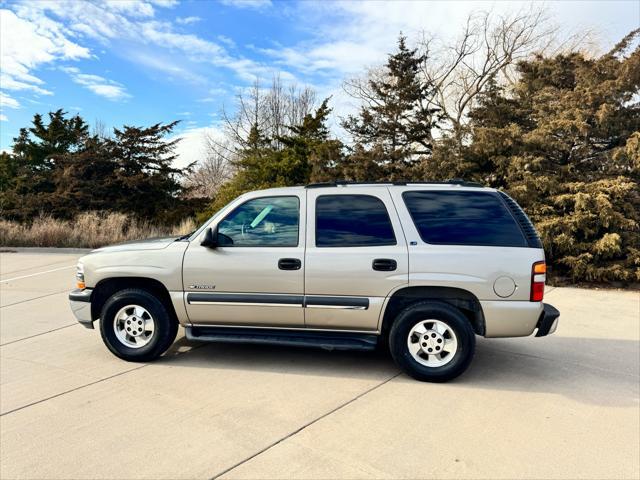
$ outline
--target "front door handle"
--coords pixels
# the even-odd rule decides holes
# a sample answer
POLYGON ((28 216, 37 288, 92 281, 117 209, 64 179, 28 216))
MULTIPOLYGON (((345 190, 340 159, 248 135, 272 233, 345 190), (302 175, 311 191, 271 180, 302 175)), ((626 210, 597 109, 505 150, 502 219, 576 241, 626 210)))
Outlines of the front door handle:
POLYGON ((390 259, 373 259, 372 266, 373 270, 382 271, 395 271, 397 268, 397 264, 396 260, 390 259))
POLYGON ((282 270, 299 270, 302 265, 301 260, 293 258, 283 258, 278 260, 278 268, 282 270))

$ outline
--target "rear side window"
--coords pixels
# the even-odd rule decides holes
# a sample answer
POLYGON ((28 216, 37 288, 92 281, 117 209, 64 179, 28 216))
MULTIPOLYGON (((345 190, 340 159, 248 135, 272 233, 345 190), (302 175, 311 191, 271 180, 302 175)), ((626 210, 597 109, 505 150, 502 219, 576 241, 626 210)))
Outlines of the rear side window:
POLYGON ((396 245, 396 240, 387 210, 383 202, 379 198, 368 195, 322 195, 316 199, 316 247, 352 247, 396 245))
POLYGON ((403 193, 403 198, 418 231, 423 241, 433 244, 492 246, 526 247, 527 243, 520 228, 499 197, 493 193, 464 191, 411 191, 403 193))

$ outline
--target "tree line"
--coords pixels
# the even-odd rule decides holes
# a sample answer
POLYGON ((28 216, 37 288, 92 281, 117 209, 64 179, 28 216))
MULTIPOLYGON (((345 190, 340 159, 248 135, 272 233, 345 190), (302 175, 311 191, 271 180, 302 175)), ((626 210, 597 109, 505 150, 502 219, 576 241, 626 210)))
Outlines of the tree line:
POLYGON ((85 211, 110 211, 127 213, 139 218, 165 224, 176 223, 196 212, 194 199, 184 198, 188 188, 183 185, 181 178, 184 172, 172 166, 176 156, 174 151, 177 140, 170 141, 166 139, 177 123, 158 124, 142 128, 127 126, 114 130, 112 137, 90 132, 87 123, 78 115, 69 117, 62 109, 49 113, 47 123, 39 113, 34 116, 31 127, 22 129, 15 139, 11 153, 3 152, 0 157, 0 212, 4 218, 26 222, 43 213, 62 219, 71 219, 85 211))
POLYGON ((21 131, 11 154, 3 154, 0 169, 2 215, 24 219, 40 208, 65 217, 81 209, 109 209, 169 220, 196 211, 201 221, 239 194, 253 189, 336 180, 377 181, 465 179, 507 191, 527 211, 541 234, 553 275, 580 282, 640 282, 640 50, 637 46, 639 31, 630 32, 611 51, 596 55, 580 49, 581 36, 573 44, 558 44, 538 13, 496 18, 486 15, 471 15, 459 39, 446 46, 425 35, 413 45, 402 35, 385 63, 345 82, 345 93, 358 102, 358 111, 339 120, 340 135, 332 134, 332 98, 317 102, 311 89, 285 88, 277 77, 267 89, 258 83, 238 96, 233 114, 223 113, 225 139, 207 138, 207 154, 200 165, 181 173, 172 168, 174 143, 161 140, 176 124, 139 128, 125 127, 107 139, 89 135, 80 117, 66 118, 62 111, 51 113, 48 127, 36 116, 33 128, 21 131))

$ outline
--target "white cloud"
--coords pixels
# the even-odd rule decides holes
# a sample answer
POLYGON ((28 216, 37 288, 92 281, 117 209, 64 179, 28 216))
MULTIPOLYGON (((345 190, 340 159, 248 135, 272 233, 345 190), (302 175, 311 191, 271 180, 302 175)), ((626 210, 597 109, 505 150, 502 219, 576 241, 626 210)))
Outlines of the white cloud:
POLYGON ((168 140, 180 139, 175 151, 177 158, 174 162, 175 168, 184 168, 194 162, 200 162, 205 158, 206 152, 206 147, 205 136, 211 136, 221 141, 225 138, 220 127, 216 125, 206 127, 188 128, 183 132, 176 135, 168 140))
POLYGON ((117 101, 126 99, 130 97, 125 88, 119 83, 94 74, 88 74, 82 73, 77 67, 62 67, 61 69, 70 75, 72 81, 88 89, 97 95, 107 98, 108 100, 117 101))
POLYGON ((6 115, 0 113, 0 121, 8 121, 8 119, 6 115))
POLYGON ((187 25, 195 23, 202 21, 202 18, 201 18, 197 16, 189 16, 187 17, 177 17, 176 19, 176 23, 182 25, 187 25))
POLYGON ((259 9, 272 6, 271 0, 219 0, 222 4, 239 8, 252 8, 259 9))
POLYGON ((18 91, 30 91, 42 95, 49 95, 53 93, 42 86, 44 82, 31 72, 43 64, 51 63, 62 59, 67 60, 72 60, 89 57, 89 50, 68 39, 65 35, 60 25, 40 16, 36 16, 32 19, 22 19, 12 11, 7 9, 0 9, 0 62, 2 69, 0 76, 0 85, 3 91, 11 90, 18 91))
MULTIPOLYGON (((74 0, 36 2, 19 1, 3 11, 2 85, 15 90, 28 90, 42 95, 51 93, 33 72, 43 63, 91 58, 92 51, 79 43, 84 41, 96 51, 118 45, 114 52, 150 71, 162 72, 165 78, 186 80, 192 83, 208 84, 207 68, 220 67, 232 71, 244 83, 249 83, 256 77, 269 78, 281 67, 270 65, 241 56, 231 55, 226 48, 234 46, 233 40, 222 36, 213 41, 194 34, 177 30, 178 25, 185 26, 201 20, 196 16, 178 17, 173 23, 156 19, 156 8, 176 6, 175 1, 149 0, 144 1, 122 0, 108 0, 101 2, 82 2, 74 0), (11 38, 16 48, 4 49, 6 35, 11 38), (5 58, 5 51, 12 53, 5 58), (5 15, 10 21, 4 22, 5 15)), ((126 97, 123 85, 96 81, 83 85, 100 95, 113 99, 126 97)), ((262 8, 271 4, 268 0, 233 2, 238 7, 262 8)), ((281 79, 294 81, 295 77, 290 71, 281 72, 281 79)), ((75 82, 84 81, 77 77, 75 82)))
POLYGON ((173 80, 179 79, 188 81, 195 84, 206 84, 207 78, 190 70, 188 67, 180 65, 183 61, 175 56, 167 55, 160 51, 149 52, 142 50, 132 50, 128 55, 129 59, 138 65, 161 72, 166 79, 173 80))
POLYGON ((125 13, 134 17, 153 17, 155 12, 152 5, 148 3, 135 0, 103 0, 105 6, 114 11, 125 13))
POLYGON ((224 35, 218 35, 217 38, 218 40, 226 45, 231 48, 235 48, 236 44, 234 40, 224 35))
POLYGON ((12 97, 10 96, 4 92, 0 91, 0 108, 10 108, 15 109, 20 108, 20 103, 12 97))
POLYGON ((171 8, 178 5, 180 1, 176 0, 149 0, 150 2, 151 3, 161 7, 167 8, 171 8))

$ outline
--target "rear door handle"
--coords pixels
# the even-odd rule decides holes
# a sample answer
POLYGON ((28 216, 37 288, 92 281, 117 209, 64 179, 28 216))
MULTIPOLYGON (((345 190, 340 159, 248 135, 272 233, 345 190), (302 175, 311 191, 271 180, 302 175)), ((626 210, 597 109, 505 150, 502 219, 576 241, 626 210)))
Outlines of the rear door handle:
POLYGON ((393 271, 397 269, 397 262, 392 259, 373 259, 372 266, 373 270, 382 271, 393 271))
POLYGON ((283 258, 278 260, 278 268, 282 270, 298 270, 300 269, 302 264, 301 260, 293 258, 283 258))

